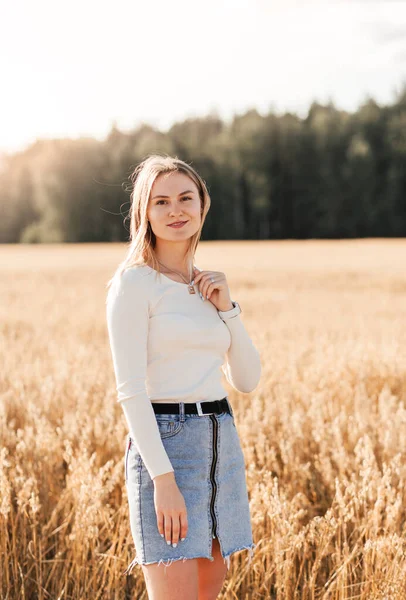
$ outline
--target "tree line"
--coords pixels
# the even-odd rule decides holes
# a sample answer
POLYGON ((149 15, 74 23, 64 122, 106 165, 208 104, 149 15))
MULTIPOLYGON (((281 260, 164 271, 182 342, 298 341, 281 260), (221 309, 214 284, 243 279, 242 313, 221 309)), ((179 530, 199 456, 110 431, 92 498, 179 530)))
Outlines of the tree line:
POLYGON ((280 239, 386 237, 406 237, 406 84, 391 105, 381 107, 370 97, 353 113, 337 109, 331 101, 327 106, 313 102, 304 118, 290 112, 280 115, 270 112, 264 115, 253 109, 225 123, 216 113, 175 123, 166 133, 146 123, 129 132, 120 131, 114 123, 106 140, 100 141, 91 138, 39 140, 20 152, 4 156, 0 168, 0 243, 128 241, 129 237, 130 175, 136 165, 150 153, 165 153, 178 157, 194 166, 206 181, 212 201, 203 230, 202 239, 280 239))

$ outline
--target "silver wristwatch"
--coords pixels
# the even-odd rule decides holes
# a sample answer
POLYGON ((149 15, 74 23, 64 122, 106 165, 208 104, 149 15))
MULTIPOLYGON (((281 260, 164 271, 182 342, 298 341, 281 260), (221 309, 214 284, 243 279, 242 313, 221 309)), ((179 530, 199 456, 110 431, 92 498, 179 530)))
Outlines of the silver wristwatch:
POLYGON ((238 302, 232 300, 233 308, 227 311, 220 311, 219 309, 218 313, 220 317, 223 321, 234 317, 240 314, 242 311, 238 302))

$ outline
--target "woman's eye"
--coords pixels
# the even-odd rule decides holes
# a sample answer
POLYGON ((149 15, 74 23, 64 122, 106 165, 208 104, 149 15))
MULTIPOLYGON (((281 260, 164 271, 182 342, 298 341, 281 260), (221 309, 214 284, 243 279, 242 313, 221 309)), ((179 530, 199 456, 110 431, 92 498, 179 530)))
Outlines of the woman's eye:
MULTIPOLYGON (((182 200, 192 200, 192 198, 190 197, 182 197, 182 200)), ((160 200, 156 202, 157 206, 159 204, 162 202, 167 202, 164 200, 160 200)))

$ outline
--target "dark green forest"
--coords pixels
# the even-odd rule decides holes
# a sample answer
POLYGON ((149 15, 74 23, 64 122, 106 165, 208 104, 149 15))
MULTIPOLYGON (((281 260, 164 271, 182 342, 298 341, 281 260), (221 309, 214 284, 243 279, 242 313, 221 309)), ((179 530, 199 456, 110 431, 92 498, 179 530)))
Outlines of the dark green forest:
POLYGON ((383 237, 406 237, 406 84, 390 106, 381 106, 370 97, 353 113, 340 110, 331 102, 326 106, 313 102, 304 118, 291 113, 261 115, 255 108, 226 122, 213 114, 176 123, 165 133, 145 123, 130 132, 122 132, 114 125, 105 140, 99 141, 91 138, 39 140, 20 152, 4 156, 0 173, 0 243, 128 241, 129 237, 130 175, 137 164, 150 153, 158 152, 176 156, 193 165, 206 181, 212 202, 203 230, 202 239, 281 239, 383 237))

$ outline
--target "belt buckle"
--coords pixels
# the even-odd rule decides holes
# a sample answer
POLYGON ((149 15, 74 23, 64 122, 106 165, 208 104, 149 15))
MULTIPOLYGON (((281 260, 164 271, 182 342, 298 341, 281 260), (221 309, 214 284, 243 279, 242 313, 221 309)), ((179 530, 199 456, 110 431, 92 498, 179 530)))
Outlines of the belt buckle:
POLYGON ((199 416, 205 416, 211 414, 215 414, 213 413, 203 413, 201 405, 201 404, 200 400, 199 402, 196 402, 197 410, 199 416))

